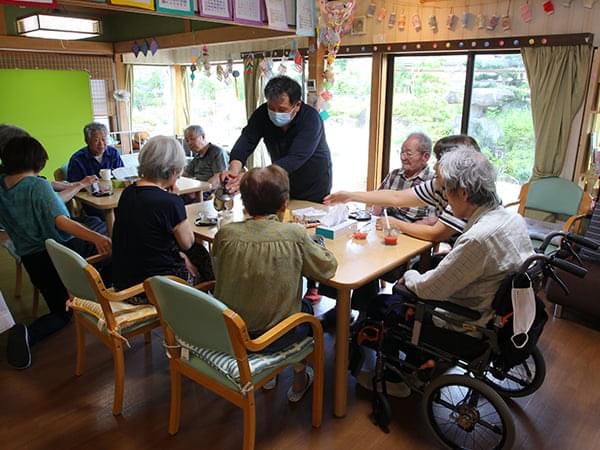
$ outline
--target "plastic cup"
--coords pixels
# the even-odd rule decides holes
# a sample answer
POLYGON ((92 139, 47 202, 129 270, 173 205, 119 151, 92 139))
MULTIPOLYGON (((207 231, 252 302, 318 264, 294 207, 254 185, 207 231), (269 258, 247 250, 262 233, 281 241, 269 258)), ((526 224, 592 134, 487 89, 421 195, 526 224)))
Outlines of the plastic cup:
POLYGON ((357 231, 353 233, 353 238, 359 240, 363 240, 367 239, 368 233, 364 231, 357 231))
POLYGON ((384 244, 387 245, 397 245, 398 233, 399 232, 395 229, 391 228, 388 228, 384 229, 384 244))
POLYGON ((106 181, 110 181, 112 176, 111 171, 110 169, 101 169, 99 172, 99 178, 102 180, 106 181))

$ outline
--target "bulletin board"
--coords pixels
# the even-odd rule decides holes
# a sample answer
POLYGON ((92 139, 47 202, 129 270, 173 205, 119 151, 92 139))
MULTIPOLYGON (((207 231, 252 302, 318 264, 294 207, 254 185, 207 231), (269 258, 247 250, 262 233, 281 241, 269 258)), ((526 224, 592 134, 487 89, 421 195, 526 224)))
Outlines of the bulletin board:
POLYGON ((54 170, 66 163, 75 151, 85 146, 82 128, 93 120, 90 80, 89 73, 81 71, 29 70, 15 69, 13 70, 0 70, 0 123, 13 125, 23 128, 42 143, 50 158, 41 174, 52 180, 54 170))

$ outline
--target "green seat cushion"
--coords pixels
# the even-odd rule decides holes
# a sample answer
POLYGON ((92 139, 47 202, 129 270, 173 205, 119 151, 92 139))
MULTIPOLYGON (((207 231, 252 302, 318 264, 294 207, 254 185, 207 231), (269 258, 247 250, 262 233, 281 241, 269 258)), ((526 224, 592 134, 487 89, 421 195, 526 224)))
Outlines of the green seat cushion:
MULTIPOLYGON (((235 357, 227 353, 208 349, 199 348, 189 344, 180 338, 176 337, 178 344, 189 350, 189 359, 182 358, 181 360, 205 375, 233 389, 241 391, 239 366, 235 357)), ((314 341, 311 336, 278 352, 270 354, 256 353, 249 353, 248 358, 253 384, 257 383, 280 367, 299 362, 303 360, 312 353, 314 346, 314 341)))

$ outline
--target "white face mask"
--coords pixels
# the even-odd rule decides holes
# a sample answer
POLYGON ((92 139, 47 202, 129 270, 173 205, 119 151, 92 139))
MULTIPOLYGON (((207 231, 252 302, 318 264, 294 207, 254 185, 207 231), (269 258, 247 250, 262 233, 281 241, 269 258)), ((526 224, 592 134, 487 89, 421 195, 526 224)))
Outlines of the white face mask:
POLYGON ((278 127, 282 127, 288 125, 292 121, 293 117, 291 112, 276 112, 268 109, 268 114, 270 119, 274 125, 278 127))
POLYGON ((536 313, 536 306, 535 295, 530 281, 527 276, 527 279, 513 280, 513 287, 511 293, 513 309, 513 335, 511 339, 516 348, 523 348, 527 343, 529 338, 528 333, 534 321, 536 313))

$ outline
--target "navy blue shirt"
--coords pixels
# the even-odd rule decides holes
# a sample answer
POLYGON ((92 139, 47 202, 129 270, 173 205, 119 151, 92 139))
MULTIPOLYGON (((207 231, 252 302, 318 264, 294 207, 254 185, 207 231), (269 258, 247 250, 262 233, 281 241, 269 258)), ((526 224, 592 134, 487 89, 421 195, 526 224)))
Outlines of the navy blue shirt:
POLYGON ((108 145, 102 156, 101 162, 98 162, 87 146, 77 151, 71 158, 68 165, 67 178, 68 182, 74 182, 79 181, 87 176, 94 175, 98 176, 101 169, 112 169, 120 167, 124 165, 117 149, 108 145))
POLYGON ((268 109, 266 103, 257 108, 250 118, 247 125, 231 151, 230 160, 238 160, 245 165, 247 158, 252 154, 262 137, 272 161, 287 171, 290 179, 290 197, 295 199, 321 202, 324 197, 330 193, 332 184, 332 167, 330 150, 327 144, 323 122, 318 112, 313 108, 303 103, 300 109, 291 122, 286 131, 274 125, 268 116, 268 109))

